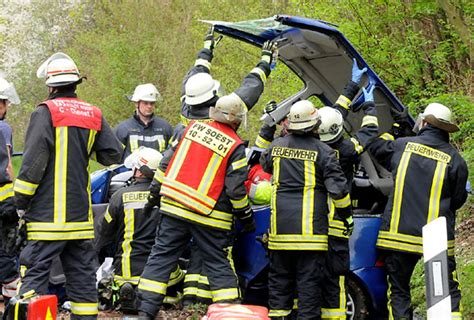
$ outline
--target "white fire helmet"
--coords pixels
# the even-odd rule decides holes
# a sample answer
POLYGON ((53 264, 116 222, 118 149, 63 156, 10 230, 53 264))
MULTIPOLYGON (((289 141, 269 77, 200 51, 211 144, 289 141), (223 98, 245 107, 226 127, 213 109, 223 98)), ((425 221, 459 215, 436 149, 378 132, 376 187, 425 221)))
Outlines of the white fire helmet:
POLYGON ((13 84, 4 79, 0 77, 0 100, 8 100, 9 103, 14 104, 19 104, 20 100, 13 84))
POLYGON ((219 98, 215 106, 216 107, 211 107, 209 112, 210 118, 222 123, 230 124, 234 129, 238 128, 242 121, 246 121, 246 117, 247 109, 244 103, 240 97, 234 93, 229 94, 219 98))
POLYGON ((124 162, 125 167, 132 169, 141 169, 143 166, 147 166, 150 170, 154 171, 159 167, 160 162, 163 157, 161 153, 154 149, 143 146, 137 149, 126 158, 124 162))
POLYGON ((451 110, 447 107, 439 103, 430 103, 425 109, 423 113, 421 114, 421 118, 425 121, 438 128, 448 132, 454 132, 459 131, 459 127, 452 122, 452 114, 451 110))
POLYGON ((201 72, 194 75, 189 78, 185 85, 185 103, 189 105, 198 105, 210 100, 214 97, 220 95, 221 87, 220 82, 212 78, 210 74, 201 72))
POLYGON ((46 85, 49 87, 55 87, 64 86, 78 82, 80 79, 80 74, 78 69, 76 65, 72 59, 68 55, 61 52, 58 52, 49 57, 37 70, 37 78, 46 78, 46 85))
POLYGON ((287 117, 289 122, 288 129, 296 131, 307 131, 313 128, 319 124, 320 120, 319 116, 318 111, 314 106, 309 100, 300 100, 291 106, 290 111, 287 117))
POLYGON ((321 141, 330 143, 338 139, 341 135, 343 131, 343 126, 344 122, 342 114, 337 110, 333 108, 326 106, 319 109, 318 113, 321 118, 321 123, 318 129, 318 133, 321 141))
POLYGON ((161 100, 161 96, 159 92, 156 87, 152 84, 150 83, 146 83, 148 84, 142 84, 137 86, 134 91, 133 95, 129 98, 130 101, 135 102, 143 101, 152 102, 160 101, 161 100))

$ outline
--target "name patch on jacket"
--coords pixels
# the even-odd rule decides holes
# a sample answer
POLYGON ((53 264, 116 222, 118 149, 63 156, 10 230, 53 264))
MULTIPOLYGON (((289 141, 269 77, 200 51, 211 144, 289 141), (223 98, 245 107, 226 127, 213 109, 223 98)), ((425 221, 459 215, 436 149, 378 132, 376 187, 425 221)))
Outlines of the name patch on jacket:
POLYGON ((306 161, 311 161, 315 162, 317 158, 318 153, 317 151, 300 149, 289 148, 276 146, 272 150, 272 156, 275 157, 280 157, 284 158, 301 160, 306 161))
POLYGON ((421 144, 410 142, 406 144, 405 151, 406 152, 408 152, 417 154, 421 156, 425 157, 438 161, 446 163, 449 163, 451 160, 451 156, 445 153, 440 151, 421 144))
POLYGON ((50 111, 52 119, 53 127, 60 127, 71 126, 100 131, 101 129, 101 124, 102 114, 100 109, 90 104, 80 100, 72 98, 60 98, 42 102, 47 105, 47 106, 50 111))
POLYGON ((215 153, 224 158, 229 152, 236 141, 231 137, 224 133, 216 129, 205 123, 199 122, 194 122, 188 130, 185 136, 185 138, 193 141, 202 145, 207 148, 211 149, 215 153))

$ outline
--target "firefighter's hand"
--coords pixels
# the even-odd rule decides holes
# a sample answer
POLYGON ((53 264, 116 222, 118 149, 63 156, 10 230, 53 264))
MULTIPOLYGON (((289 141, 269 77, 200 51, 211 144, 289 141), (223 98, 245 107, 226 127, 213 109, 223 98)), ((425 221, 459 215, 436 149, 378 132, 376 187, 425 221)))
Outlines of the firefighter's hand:
POLYGON ((212 51, 213 51, 214 47, 215 47, 214 28, 215 27, 211 26, 206 33, 204 40, 204 48, 206 48, 212 51))
POLYGON ((255 220, 254 219, 252 214, 252 217, 247 219, 240 220, 242 224, 243 227, 242 230, 243 233, 250 233, 255 232, 256 228, 255 220))
POLYGON ((277 104, 275 100, 271 100, 265 105, 264 109, 264 113, 270 113, 276 110, 277 108, 277 104))
POLYGON ((257 235, 256 240, 261 243, 265 250, 269 250, 268 249, 269 236, 268 233, 264 233, 262 236, 258 236, 257 235))
POLYGON ((145 205, 143 209, 143 213, 146 215, 149 215, 155 207, 159 207, 161 198, 159 195, 153 195, 151 192, 148 198, 148 201, 145 205))
POLYGON ((375 88, 375 86, 371 84, 370 83, 366 90, 366 88, 362 88, 364 98, 365 102, 374 102, 374 99, 373 92, 375 88))
POLYGON ((277 46, 275 42, 269 41, 267 41, 263 44, 262 49, 262 53, 261 60, 266 62, 270 65, 273 61, 273 57, 274 53, 277 49, 277 46))
POLYGON ((355 58, 353 58, 352 76, 351 79, 354 83, 359 84, 360 84, 360 82, 364 73, 367 72, 367 68, 365 66, 363 69, 359 69, 357 62, 355 58))
POLYGON ((352 216, 349 216, 349 217, 343 220, 344 225, 346 228, 346 230, 342 233, 347 236, 348 236, 352 235, 354 227, 354 224, 352 216))

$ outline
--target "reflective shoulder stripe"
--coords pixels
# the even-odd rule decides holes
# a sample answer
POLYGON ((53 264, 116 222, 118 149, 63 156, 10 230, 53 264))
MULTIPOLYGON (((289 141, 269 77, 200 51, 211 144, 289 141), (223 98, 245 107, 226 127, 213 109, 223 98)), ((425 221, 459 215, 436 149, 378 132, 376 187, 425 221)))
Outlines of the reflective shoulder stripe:
POLYGON ((263 138, 262 136, 258 135, 255 142, 256 147, 264 149, 266 149, 270 146, 271 142, 263 138))
POLYGON ((354 144, 354 148, 357 153, 360 154, 364 151, 363 147, 360 144, 358 140, 353 137, 349 139, 351 140, 350 141, 354 144))
POLYGON ((71 312, 76 315, 97 315, 98 313, 98 303, 87 303, 71 302, 71 312))
POLYGON ((378 137, 384 140, 391 141, 391 140, 395 140, 394 136, 388 133, 384 133, 378 137))
POLYGON ((0 188, 0 201, 3 201, 14 196, 13 185, 13 183, 8 183, 1 187, 0 188))
POLYGON ((232 168, 233 171, 237 170, 246 166, 247 166, 247 159, 245 158, 238 160, 234 162, 231 164, 232 168))
POLYGON ((256 67, 252 69, 250 73, 256 74, 261 80, 265 85, 267 78, 267 77, 265 73, 261 68, 257 67, 256 67))
POLYGON ((333 202, 336 208, 345 208, 351 205, 351 203, 350 194, 347 194, 346 196, 340 199, 335 200, 334 198, 333 201, 333 202))
POLYGON ((211 68, 211 62, 207 61, 209 60, 198 58, 200 59, 196 59, 194 66, 203 66, 209 69, 211 68))
POLYGON ((142 290, 156 293, 164 295, 166 294, 166 290, 168 285, 165 283, 152 280, 146 279, 142 277, 139 282, 138 287, 138 289, 142 290))
POLYGON ((378 126, 378 118, 374 116, 369 115, 365 115, 363 118, 361 126, 362 127, 370 125, 378 126))
POLYGON ((240 209, 244 208, 249 205, 249 202, 247 194, 245 197, 239 200, 236 200, 230 199, 230 201, 234 209, 240 209))
POLYGON ((14 188, 14 192, 21 193, 27 195, 34 195, 35 192, 39 185, 40 184, 36 184, 25 181, 18 178, 15 181, 14 188))
POLYGON ((335 103, 338 104, 344 108, 348 110, 349 108, 350 103, 351 105, 351 100, 343 95, 340 95, 335 103))

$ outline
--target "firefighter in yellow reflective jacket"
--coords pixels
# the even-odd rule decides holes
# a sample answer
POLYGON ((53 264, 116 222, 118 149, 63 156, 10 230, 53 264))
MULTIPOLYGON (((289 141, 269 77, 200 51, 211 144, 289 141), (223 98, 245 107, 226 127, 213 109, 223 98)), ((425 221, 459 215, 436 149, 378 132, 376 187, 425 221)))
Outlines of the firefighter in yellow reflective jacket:
POLYGON ((204 270, 208 278, 214 302, 239 302, 240 296, 236 275, 233 270, 231 254, 227 249, 234 216, 238 217, 244 225, 244 231, 255 231, 255 223, 244 185, 248 172, 244 146, 236 132, 247 110, 241 99, 232 94, 219 98, 215 107, 210 107, 210 116, 214 121, 206 122, 192 121, 185 130, 184 134, 168 166, 161 185, 160 194, 161 198, 160 209, 162 216, 153 248, 140 280, 138 288, 141 302, 139 309, 143 316, 154 318, 163 300, 170 274, 176 267, 179 258, 192 237, 203 256, 204 270))
POLYGON ((465 203, 467 196, 466 185, 468 174, 466 163, 455 148, 449 143, 449 133, 460 130, 451 120, 452 116, 450 109, 440 103, 431 103, 426 108, 415 125, 414 131, 418 131, 417 136, 390 140, 379 138, 371 144, 369 149, 379 162, 392 172, 394 183, 393 191, 389 196, 377 242, 379 248, 385 250, 386 256, 385 261, 389 283, 388 301, 389 319, 407 319, 411 316, 410 299, 410 279, 415 266, 422 254, 422 226, 441 216, 446 217, 448 237, 448 259, 449 283, 452 307, 452 319, 461 319, 460 306, 461 295, 456 274, 456 265, 454 255, 454 242, 455 212, 465 203))
MULTIPOLYGON (((159 211, 156 209, 146 214, 143 213, 143 208, 147 201, 149 193, 149 185, 162 157, 160 153, 154 149, 141 146, 125 159, 125 166, 134 170, 132 184, 117 191, 112 197, 104 217, 100 234, 100 239, 104 242, 113 241, 116 249, 114 257, 114 279, 120 288, 119 294, 121 310, 129 310, 136 311, 135 291, 154 242, 157 227, 159 220, 159 211)), ((168 292, 170 302, 177 299, 176 285, 184 278, 184 274, 178 267, 170 278, 168 292), (172 292, 170 296, 170 287, 172 292)))
POLYGON ((100 109, 77 98, 75 91, 81 80, 77 67, 71 58, 63 53, 55 53, 41 65, 37 72, 37 77, 44 77, 49 90, 49 97, 36 108, 32 114, 26 135, 23 160, 19 175, 14 184, 15 202, 20 213, 26 221, 28 245, 24 252, 33 252, 31 256, 25 257, 26 273, 23 279, 20 294, 33 290, 40 294, 46 294, 51 264, 56 257, 60 257, 66 278, 66 292, 71 301, 72 319, 95 319, 97 315, 97 293, 95 281, 97 264, 92 241, 94 237, 93 221, 90 194, 89 158, 93 155, 105 166, 120 162, 122 150, 121 145, 102 115, 100 109))
POLYGON ((298 301, 298 319, 319 319, 321 315, 321 284, 325 255, 328 248, 328 213, 327 196, 331 196, 339 216, 343 219, 348 233, 353 229, 350 198, 345 177, 333 150, 318 139, 315 133, 320 123, 318 112, 309 100, 302 100, 293 105, 288 116, 289 122, 288 128, 289 134, 284 137, 276 139, 262 155, 260 161, 265 171, 273 174, 273 183, 272 208, 268 247, 270 251, 269 296, 270 316, 274 319, 285 319, 290 315, 293 305, 293 296, 296 288, 298 301))

